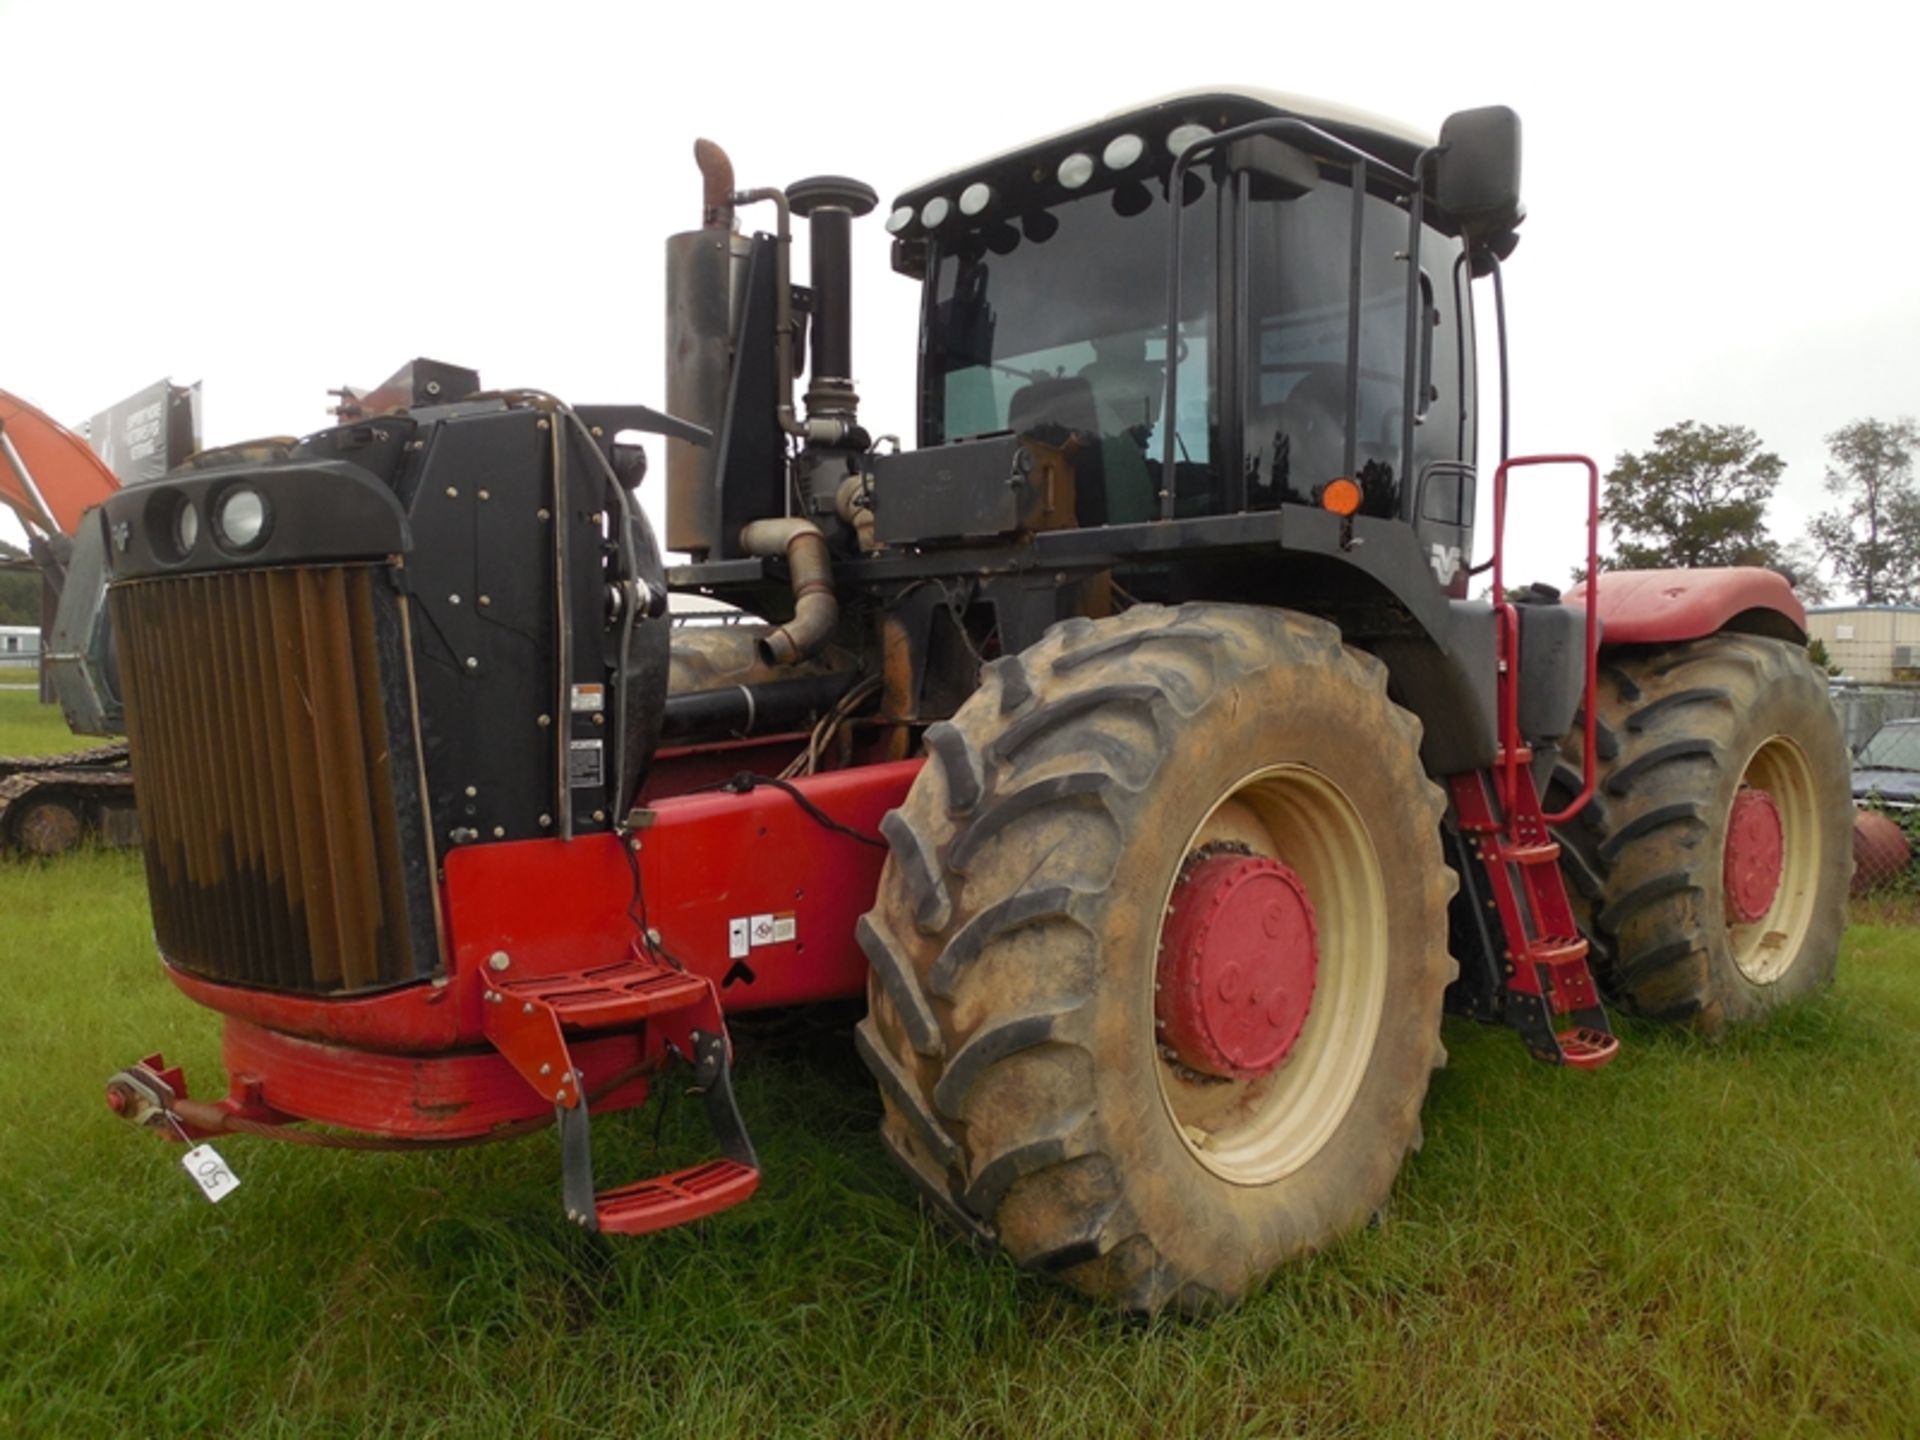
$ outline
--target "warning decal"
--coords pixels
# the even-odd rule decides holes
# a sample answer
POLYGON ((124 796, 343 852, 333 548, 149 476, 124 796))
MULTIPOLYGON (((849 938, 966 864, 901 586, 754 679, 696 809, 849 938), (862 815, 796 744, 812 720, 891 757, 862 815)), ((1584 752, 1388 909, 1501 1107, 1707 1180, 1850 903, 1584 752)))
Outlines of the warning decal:
POLYGON ((575 788, 598 787, 604 784, 604 743, 597 739, 587 740, 574 740, 569 742, 568 771, 569 785, 575 788))
POLYGON ((729 922, 730 954, 736 957, 740 952, 733 948, 744 930, 746 945, 753 947, 794 942, 797 938, 797 919, 794 912, 785 912, 757 914, 752 916, 735 918, 729 922))

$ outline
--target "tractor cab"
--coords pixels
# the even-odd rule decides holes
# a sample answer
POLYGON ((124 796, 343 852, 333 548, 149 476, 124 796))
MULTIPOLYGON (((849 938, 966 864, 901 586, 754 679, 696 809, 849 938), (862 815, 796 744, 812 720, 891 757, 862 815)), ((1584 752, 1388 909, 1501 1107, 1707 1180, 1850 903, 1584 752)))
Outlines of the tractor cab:
MULTIPOLYGON (((1276 94, 1206 92, 1176 96, 958 171, 903 192, 888 215, 896 269, 924 283, 918 438, 928 448, 1012 435, 1074 442, 1075 526, 1092 527, 1311 506, 1415 525, 1439 586, 1462 595, 1471 540, 1475 433, 1472 279, 1457 219, 1414 200, 1432 140, 1394 123, 1276 94)), ((905 540, 919 516, 891 526, 881 528, 905 540)))

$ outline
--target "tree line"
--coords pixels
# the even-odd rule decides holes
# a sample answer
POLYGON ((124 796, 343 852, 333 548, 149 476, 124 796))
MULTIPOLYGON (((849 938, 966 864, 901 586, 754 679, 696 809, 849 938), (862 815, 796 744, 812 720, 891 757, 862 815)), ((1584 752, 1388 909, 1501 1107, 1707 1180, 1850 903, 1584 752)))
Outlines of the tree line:
POLYGON ((1782 570, 1807 603, 1824 603, 1838 590, 1864 604, 1920 603, 1920 489, 1915 480, 1915 454, 1920 451, 1920 427, 1912 420, 1859 419, 1824 437, 1829 452, 1823 485, 1833 504, 1813 521, 1805 535, 1783 543, 1768 532, 1765 512, 1786 466, 1749 427, 1685 421, 1657 432, 1648 450, 1621 453, 1606 477, 1602 515, 1613 544, 1602 569, 1756 565, 1782 570))
POLYGON ((42 581, 37 571, 27 566, 26 552, 0 538, 0 625, 36 625, 40 622, 42 581))

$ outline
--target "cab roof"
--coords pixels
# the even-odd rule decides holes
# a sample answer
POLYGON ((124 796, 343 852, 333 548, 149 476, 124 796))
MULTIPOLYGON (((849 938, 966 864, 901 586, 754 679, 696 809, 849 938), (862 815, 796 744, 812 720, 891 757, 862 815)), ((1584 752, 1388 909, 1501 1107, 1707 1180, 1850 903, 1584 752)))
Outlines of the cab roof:
POLYGON ((1042 165, 1049 173, 1059 160, 1079 149, 1094 150, 1112 137, 1129 132, 1139 133, 1150 147, 1163 147, 1167 135, 1180 125, 1197 124, 1215 130, 1265 117, 1294 117, 1314 123, 1340 139, 1403 169, 1409 169, 1418 153, 1434 143, 1434 136, 1408 124, 1337 103, 1257 87, 1207 86, 1175 92, 1022 145, 928 179, 901 192, 893 205, 916 205, 940 193, 954 195, 966 184, 979 178, 1042 165))

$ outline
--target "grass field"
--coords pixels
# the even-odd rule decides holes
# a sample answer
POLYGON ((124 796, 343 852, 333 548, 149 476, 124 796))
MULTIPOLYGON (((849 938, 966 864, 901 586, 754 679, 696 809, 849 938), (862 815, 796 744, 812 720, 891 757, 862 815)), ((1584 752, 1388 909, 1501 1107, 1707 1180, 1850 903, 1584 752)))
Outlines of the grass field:
MULTIPOLYGON (((161 1048, 205 1091, 218 1084, 217 1023, 172 992, 152 957, 137 858, 92 852, 46 865, 0 865, 0 1103, 12 1121, 0 1135, 0 1433, 71 1436, 205 1432, 287 1435, 1287 1435, 1527 1436, 1915 1434, 1920 1398, 1920 931, 1856 925, 1830 995, 1717 1048, 1631 1025, 1618 1063, 1592 1076, 1538 1068, 1510 1035, 1448 1022, 1452 1065, 1434 1080, 1423 1151, 1404 1172, 1383 1222, 1211 1324, 1130 1322, 1095 1311, 1001 1262, 983 1262, 920 1213, 873 1139, 878 1104, 842 1030, 745 1053, 742 1102, 768 1170, 759 1198, 705 1225, 642 1240, 604 1241, 577 1233, 560 1217, 554 1137, 427 1157, 327 1153, 237 1139, 222 1146, 244 1183, 217 1209, 198 1197, 169 1146, 133 1132, 101 1105, 101 1080, 119 1065, 161 1048)), ((649 1113, 601 1125, 596 1156, 607 1179, 686 1161, 699 1152, 694 1103, 670 1106, 657 1156, 649 1113)))
POLYGON ((67 751, 107 742, 73 735, 66 727, 58 708, 37 703, 37 670, 31 666, 0 664, 0 756, 24 756, 67 751))

